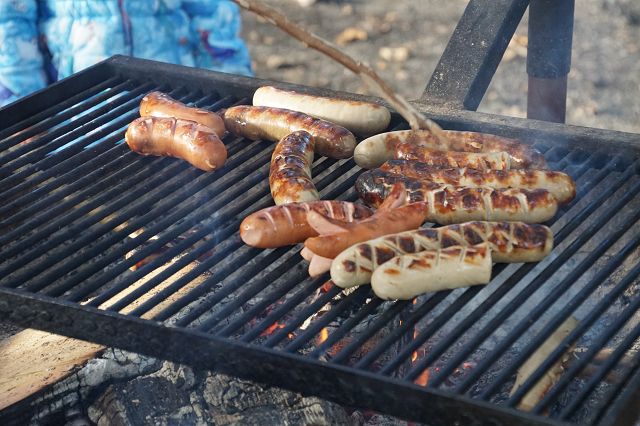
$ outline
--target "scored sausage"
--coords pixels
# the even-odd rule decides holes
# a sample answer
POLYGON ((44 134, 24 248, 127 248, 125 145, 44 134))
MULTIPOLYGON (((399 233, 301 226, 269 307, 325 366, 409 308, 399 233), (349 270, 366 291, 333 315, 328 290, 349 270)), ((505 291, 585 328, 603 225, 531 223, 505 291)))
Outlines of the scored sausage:
POLYGON ((193 121, 210 128, 221 138, 226 132, 222 118, 214 112, 199 108, 190 107, 172 98, 165 93, 154 91, 146 95, 142 100, 140 104, 140 115, 143 117, 149 117, 174 118, 193 121))
POLYGON ((445 249, 429 250, 414 254, 409 254, 396 257, 385 263, 373 272, 371 279, 372 289, 378 297, 387 300, 408 300, 425 293, 488 283, 491 279, 492 264, 491 251, 487 244, 481 244, 469 247, 454 246, 445 249))
POLYGON ((426 147, 433 150, 471 152, 476 153, 507 152, 511 157, 518 168, 546 169, 547 165, 543 155, 532 147, 516 140, 489 134, 448 130, 443 131, 446 137, 444 144, 436 139, 431 132, 424 130, 403 130, 378 134, 362 141, 356 148, 354 154, 354 160, 360 167, 368 169, 378 167, 384 162, 393 158, 396 146, 401 143, 409 143, 426 147))
POLYGON ((315 141, 315 150, 318 154, 335 159, 351 158, 356 144, 355 136, 345 128, 326 121, 314 118, 304 113, 283 109, 268 107, 238 105, 225 110, 224 122, 227 129, 236 135, 253 140, 264 139, 274 141, 278 141, 288 134, 298 130, 304 130, 311 134, 315 141))
POLYGON ((419 161, 432 166, 449 168, 452 167, 467 167, 482 170, 508 170, 514 167, 511 156, 505 152, 475 153, 452 151, 443 151, 430 149, 425 147, 407 143, 397 144, 394 159, 399 159, 419 161))
POLYGON ((307 222, 307 215, 311 210, 341 222, 350 222, 371 216, 372 212, 369 208, 361 204, 332 200, 319 200, 319 201, 296 203, 270 207, 260 210, 246 217, 240 225, 240 236, 245 243, 251 246, 261 248, 275 248, 299 243, 318 234, 307 222))
MULTIPOLYGON (((385 234, 394 233, 418 228, 425 220, 426 207, 424 203, 414 203, 397 208, 388 210, 378 210, 373 216, 352 223, 338 224, 345 229, 337 232, 310 238, 305 241, 305 247, 314 254, 326 258, 333 259, 344 250, 356 243, 369 240, 385 234)), ((324 225, 328 220, 317 213, 309 212, 308 221, 312 227, 315 222, 324 225)))
POLYGON ((316 96, 280 89, 270 86, 263 86, 256 90, 253 97, 253 105, 288 109, 301 112, 329 122, 334 123, 360 135, 369 135, 381 132, 389 126, 391 116, 389 110, 383 106, 371 103, 316 96))
POLYGON ((501 263, 537 262, 547 256, 553 247, 553 235, 551 229, 543 225, 518 222, 497 222, 475 221, 433 228, 428 228, 387 235, 365 242, 354 245, 340 253, 331 264, 331 278, 337 286, 344 288, 352 287, 370 282, 372 274, 378 267, 396 256, 430 250, 444 249, 453 246, 470 246, 486 242, 491 250, 493 262, 501 263))
POLYGON ((471 187, 488 186, 494 188, 517 188, 534 189, 539 188, 548 190, 560 204, 568 203, 576 197, 576 184, 570 176, 561 172, 545 170, 480 170, 468 168, 439 168, 420 162, 408 160, 390 160, 381 165, 380 170, 390 173, 420 180, 427 180, 438 183, 471 187))
POLYGON ((212 171, 223 166, 227 157, 227 150, 215 132, 210 128, 192 121, 172 118, 142 117, 135 120, 128 126, 125 136, 125 140, 131 150, 143 155, 168 156, 184 159, 195 167, 205 171, 212 171))
POLYGON ((275 146, 271 161, 269 179, 271 193, 276 205, 298 202, 312 201, 320 199, 319 194, 312 181, 311 170, 314 154, 314 140, 308 132, 302 131, 297 131, 286 136, 275 146))
POLYGON ((542 189, 529 190, 517 188, 497 189, 486 187, 460 187, 402 177, 375 169, 361 174, 356 181, 356 190, 363 201, 374 207, 380 206, 390 193, 394 185, 401 184, 405 189, 405 203, 427 202, 428 211, 425 220, 443 225, 477 220, 500 221, 520 221, 528 223, 540 223, 549 220, 556 214, 558 206, 557 200, 546 190, 542 189))

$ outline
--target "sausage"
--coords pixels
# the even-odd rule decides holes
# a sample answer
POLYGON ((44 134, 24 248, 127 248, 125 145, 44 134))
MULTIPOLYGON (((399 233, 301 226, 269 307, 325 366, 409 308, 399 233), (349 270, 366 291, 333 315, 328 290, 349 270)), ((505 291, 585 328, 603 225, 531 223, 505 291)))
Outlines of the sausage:
POLYGON ((494 188, 506 188, 510 187, 532 189, 540 188, 548 190, 560 204, 566 204, 576 197, 576 184, 570 176, 561 172, 545 170, 479 170, 468 168, 454 168, 442 169, 420 162, 408 160, 389 160, 381 166, 380 170, 390 173, 420 180, 427 180, 438 183, 471 187, 488 186, 494 188))
POLYGON ((310 134, 304 131, 298 131, 285 136, 275 147, 271 160, 269 179, 271 193, 276 205, 298 202, 314 201, 320 198, 319 194, 312 181, 311 172, 313 157, 314 140, 310 134))
POLYGON ((295 203, 265 208, 246 217, 240 225, 240 236, 245 243, 251 246, 261 248, 275 248, 299 243, 310 237, 319 235, 307 222, 307 213, 313 211, 342 222, 349 222, 372 216, 372 211, 364 205, 344 201, 324 200, 311 202, 295 203))
MULTIPOLYGON (((340 224, 345 228, 337 232, 310 238, 305 241, 305 247, 316 255, 326 258, 333 259, 344 250, 356 243, 369 240, 385 234, 394 233, 418 228, 425 220, 425 214, 426 208, 425 203, 414 203, 390 210, 378 211, 370 217, 351 223, 340 224)), ((307 219, 310 225, 314 227, 314 222, 324 222, 328 220, 317 213, 310 212, 307 219)))
POLYGON ((556 200, 547 190, 541 189, 532 190, 515 188, 497 189, 486 187, 460 187, 402 177, 374 169, 361 174, 356 181, 356 189, 361 199, 371 206, 377 207, 386 199, 395 184, 402 184, 405 188, 405 203, 426 202, 429 209, 425 220, 443 225, 478 220, 501 221, 520 221, 528 223, 540 223, 551 219, 557 212, 558 204, 556 200))
POLYGON ((212 171, 223 166, 227 157, 227 151, 224 145, 214 131, 207 127, 192 121, 173 118, 142 117, 135 120, 128 126, 125 136, 125 140, 131 150, 143 155, 168 156, 184 159, 195 167, 205 171, 212 171))
POLYGON ((240 105, 229 108, 225 111, 224 122, 227 129, 236 135, 253 140, 263 139, 277 141, 296 130, 304 130, 310 133, 315 141, 315 152, 321 155, 336 159, 351 158, 356 144, 355 136, 348 130, 343 127, 315 118, 303 113, 278 108, 240 105))
POLYGON ((154 91, 147 94, 142 100, 140 104, 140 116, 147 117, 176 118, 186 120, 193 121, 211 129, 220 137, 224 135, 226 131, 222 118, 216 113, 203 109, 190 107, 172 98, 168 95, 158 91, 154 91))
POLYGON ((508 153, 504 152, 480 153, 475 153, 452 151, 444 151, 429 149, 425 147, 407 143, 401 143, 396 146, 396 150, 394 154, 394 159, 400 159, 418 161, 425 163, 432 166, 448 168, 453 167, 467 167, 480 170, 508 170, 513 168, 512 159, 508 153))
POLYGON ((358 135, 367 136, 384 131, 390 123, 391 115, 388 109, 381 105, 365 102, 347 100, 316 96, 280 89, 270 86, 263 86, 256 90, 253 97, 253 105, 288 109, 304 113, 309 115, 341 126, 358 135))
POLYGON ((454 246, 445 249, 429 250, 414 254, 409 254, 396 257, 385 263, 374 271, 371 278, 372 289, 379 298, 387 300, 399 299, 408 300, 424 293, 488 283, 491 279, 492 266, 491 251, 487 244, 481 244, 469 247, 454 246))
POLYGON ((356 148, 354 154, 354 161, 361 167, 368 169, 378 167, 384 162, 393 158, 396 146, 401 143, 409 143, 426 147, 433 150, 471 152, 476 153, 507 152, 512 158, 514 163, 520 168, 546 169, 547 165, 543 155, 532 147, 516 140, 488 134, 447 130, 443 131, 448 139, 445 144, 440 143, 428 130, 404 130, 378 134, 362 141, 356 148))
POLYGON ((527 224, 520 222, 494 222, 476 221, 433 228, 421 229, 383 236, 372 240, 354 245, 339 254, 331 264, 331 277, 335 284, 343 288, 351 287, 370 282, 372 273, 381 265, 397 256, 431 250, 444 249, 453 246, 466 247, 487 242, 491 250, 493 262, 504 263, 537 262, 547 256, 553 247, 553 233, 547 226, 536 224, 527 224))

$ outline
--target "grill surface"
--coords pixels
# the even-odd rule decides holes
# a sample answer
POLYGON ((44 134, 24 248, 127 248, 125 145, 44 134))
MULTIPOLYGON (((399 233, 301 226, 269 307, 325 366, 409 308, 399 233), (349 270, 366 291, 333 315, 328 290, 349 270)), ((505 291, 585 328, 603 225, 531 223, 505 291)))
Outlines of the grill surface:
MULTIPOLYGON (((265 251, 245 246, 238 237, 238 224, 247 214, 272 204, 268 186, 268 166, 273 143, 226 137, 229 159, 223 169, 207 175, 178 160, 138 156, 123 144, 124 129, 137 115, 139 100, 150 90, 163 90, 176 98, 213 111, 249 101, 252 93, 263 81, 120 57, 115 57, 0 111, 0 318, 19 324, 229 373, 430 424, 469 423, 530 424, 633 422, 640 385, 640 295, 638 291, 640 228, 640 186, 638 136, 461 112, 427 111, 447 128, 469 129, 525 138, 546 155, 552 169, 567 171, 578 183, 578 196, 549 223, 555 234, 555 248, 550 256, 538 264, 496 265, 490 285, 435 293, 412 301, 381 302, 366 285, 347 295, 325 284, 329 276, 309 279, 297 246, 265 251), (517 369, 572 314, 579 324, 517 393, 508 396, 517 369), (581 349, 560 380, 530 413, 515 409, 522 398, 571 345, 581 349), (595 364, 603 349, 608 356, 595 364), (146 259, 136 271, 129 268, 146 259), (614 372, 619 380, 607 379, 614 372)), ((352 161, 321 158, 315 161, 312 174, 323 199, 356 200, 353 184, 360 171, 352 161)), ((405 129, 407 124, 395 115, 391 129, 405 129)))

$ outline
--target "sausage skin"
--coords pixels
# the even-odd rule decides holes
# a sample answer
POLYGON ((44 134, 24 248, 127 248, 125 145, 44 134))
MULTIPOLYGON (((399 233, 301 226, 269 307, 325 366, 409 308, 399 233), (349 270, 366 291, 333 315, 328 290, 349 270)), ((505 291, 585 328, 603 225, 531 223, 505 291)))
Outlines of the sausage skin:
POLYGON ((487 244, 483 243, 474 246, 466 247, 455 246, 444 249, 429 250, 413 254, 398 256, 385 263, 373 272, 371 279, 372 289, 379 298, 387 300, 408 300, 425 293, 488 283, 491 279, 492 266, 491 251, 487 244))
POLYGON ((466 167, 481 170, 508 170, 514 167, 511 156, 507 152, 474 153, 454 151, 444 151, 429 149, 425 147, 407 143, 401 143, 396 146, 396 150, 394 154, 394 158, 408 160, 419 161, 432 166, 448 168, 455 167, 466 167))
POLYGON ((315 153, 335 159, 351 158, 356 145, 355 136, 345 128, 326 121, 314 118, 306 114, 278 108, 240 105, 226 109, 224 116, 224 122, 227 129, 236 135, 253 140, 263 139, 277 141, 296 130, 304 130, 311 134, 315 141, 315 153))
POLYGON ((263 86, 256 90, 253 97, 253 105, 288 109, 304 113, 309 115, 341 126, 358 135, 367 136, 384 131, 389 125, 391 117, 389 110, 381 105, 371 103, 316 96, 280 89, 270 86, 263 86))
POLYGON ((548 190, 560 204, 567 204, 576 197, 576 184, 570 176, 561 172, 545 170, 480 170, 468 168, 450 168, 442 169, 420 162, 408 160, 390 160, 381 165, 380 170, 397 175, 420 180, 426 180, 438 183, 457 186, 476 187, 486 186, 494 188, 517 188, 534 189, 539 188, 548 190))
POLYGON ((179 158, 187 161, 195 167, 204 171, 213 171, 223 166, 227 157, 227 150, 215 132, 207 127, 192 121, 173 118, 142 117, 135 120, 128 126, 125 136, 125 140, 131 150, 143 155, 166 156, 179 158))
POLYGON ((272 196, 276 205, 280 205, 295 202, 315 201, 320 198, 319 194, 312 181, 311 170, 314 154, 314 140, 308 132, 298 131, 285 136, 276 146, 272 155, 269 176, 269 183, 272 196))
POLYGON ((211 129, 220 137, 224 136, 226 131, 223 120, 218 114, 204 109, 198 108, 190 107, 172 98, 168 95, 161 92, 155 91, 147 94, 142 100, 140 104, 140 115, 143 117, 175 118, 185 120, 193 121, 211 129))
POLYGON ((476 153, 507 152, 512 158, 515 164, 520 168, 546 169, 547 165, 543 155, 532 147, 516 140, 482 133, 445 130, 444 134, 448 137, 446 143, 442 144, 427 130, 403 130, 378 134, 362 141, 356 148, 354 154, 354 160, 360 167, 368 169, 378 167, 386 161, 392 159, 397 145, 401 143, 409 143, 426 147, 433 150, 471 152, 476 153))
POLYGON ((486 187, 460 187, 402 177, 374 169, 361 174, 356 181, 356 190, 363 201, 374 207, 380 206, 390 193, 395 184, 404 185, 405 203, 426 202, 428 210, 425 220, 443 225, 477 220, 500 221, 521 221, 527 223, 540 223, 551 219, 557 212, 558 204, 556 200, 547 190, 541 189, 528 190, 515 188, 497 189, 486 187))
POLYGON ((337 286, 344 288, 352 287, 370 282, 372 273, 383 264, 396 256, 421 252, 427 250, 436 250, 456 246, 466 247, 486 242, 491 250, 493 262, 501 263, 537 262, 547 256, 553 247, 553 235, 551 229, 543 225, 518 222, 496 222, 476 221, 433 228, 428 228, 387 235, 365 242, 354 245, 339 254, 331 264, 331 278, 337 286))
POLYGON ((260 210, 246 217, 240 225, 240 237, 248 245, 260 248, 275 248, 300 243, 319 234, 307 223, 307 213, 313 211, 342 222, 350 222, 372 216, 372 211, 364 205, 344 201, 328 200, 319 200, 319 201, 296 203, 270 207, 260 210))

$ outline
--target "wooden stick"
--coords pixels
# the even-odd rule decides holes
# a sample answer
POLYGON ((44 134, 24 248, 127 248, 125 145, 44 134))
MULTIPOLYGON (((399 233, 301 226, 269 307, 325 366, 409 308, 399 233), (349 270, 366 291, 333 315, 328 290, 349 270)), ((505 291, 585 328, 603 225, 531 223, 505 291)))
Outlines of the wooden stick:
POLYGON ((306 46, 317 50, 346 67, 359 76, 376 94, 384 99, 405 118, 413 130, 423 129, 431 132, 440 141, 444 142, 447 138, 439 125, 433 121, 425 117, 403 97, 392 90, 372 68, 365 64, 355 60, 328 41, 308 31, 297 24, 290 21, 282 14, 258 0, 234 0, 239 6, 264 18, 290 35, 300 41, 306 46))

